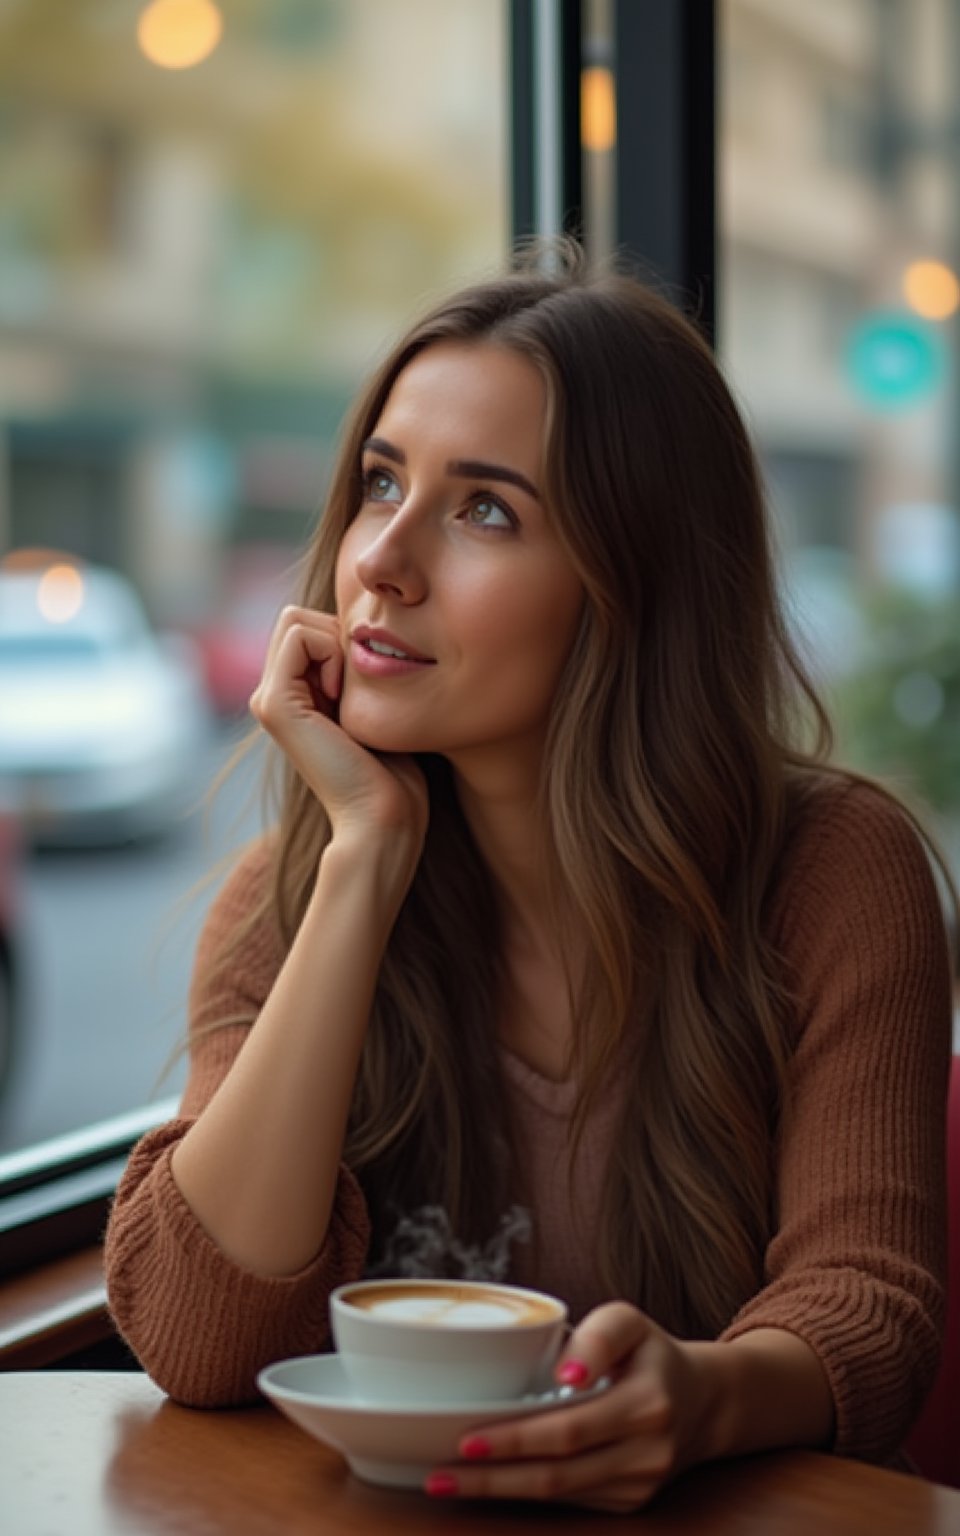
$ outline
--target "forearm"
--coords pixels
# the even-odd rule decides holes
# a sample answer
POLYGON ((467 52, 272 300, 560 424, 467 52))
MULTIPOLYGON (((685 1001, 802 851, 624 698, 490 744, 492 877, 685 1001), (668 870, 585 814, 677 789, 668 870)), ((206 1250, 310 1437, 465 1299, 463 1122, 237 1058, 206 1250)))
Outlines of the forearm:
POLYGON ((259 1275, 292 1275, 311 1261, 323 1243, 331 1213, 347 1120, 381 959, 405 889, 394 850, 333 843, 325 850, 310 905, 275 985, 225 1081, 173 1155, 172 1170, 177 1186, 211 1237, 235 1263, 259 1275))
POLYGON ((797 1336, 783 1329, 760 1328, 729 1342, 684 1344, 702 1379, 703 1401, 695 1460, 710 1460, 785 1446, 827 1449, 834 1431, 834 1405, 826 1375, 814 1350, 797 1336))

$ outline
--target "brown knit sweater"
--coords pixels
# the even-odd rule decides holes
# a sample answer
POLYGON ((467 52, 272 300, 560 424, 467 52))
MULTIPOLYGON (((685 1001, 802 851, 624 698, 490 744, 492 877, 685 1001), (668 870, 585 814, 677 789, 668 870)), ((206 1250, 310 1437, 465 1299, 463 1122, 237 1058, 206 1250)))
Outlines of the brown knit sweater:
MULTIPOLYGON (((804 812, 782 857, 768 907, 770 935, 782 955, 795 1006, 791 1112, 770 1155, 777 1159, 778 1227, 763 1257, 765 1284, 723 1331, 724 1340, 766 1325, 790 1330, 806 1340, 821 1360, 836 1400, 836 1451, 874 1461, 890 1457, 904 1439, 935 1373, 940 1348, 945 1270, 945 1110, 951 1017, 949 961, 936 889, 922 847, 906 820, 886 799, 866 787, 841 787, 819 795, 804 812)), ((324 1248, 306 1269, 290 1277, 266 1278, 243 1271, 217 1248, 182 1197, 171 1174, 171 1151, 216 1091, 244 1041, 246 1027, 234 1025, 201 1037, 195 1031, 230 1016, 257 1014, 284 958, 274 935, 259 931, 226 976, 212 961, 224 937, 247 914, 267 875, 267 854, 258 845, 240 862, 212 907, 199 946, 191 994, 192 1066, 179 1117, 137 1144, 119 1188, 107 1232, 107 1278, 114 1319, 148 1371, 172 1397, 198 1406, 237 1403, 255 1397, 254 1375, 267 1362, 328 1347, 327 1298, 332 1287, 363 1274, 370 1227, 362 1193, 350 1170, 343 1166, 324 1248)), ((595 1114, 578 1157, 572 1215, 565 1181, 554 1176, 565 1142, 574 1085, 550 1083, 505 1051, 505 1078, 526 1146, 541 1259, 536 1269, 520 1255, 508 1277, 564 1294, 575 1317, 603 1298, 590 1260, 597 1248, 590 1226, 616 1108, 614 1098, 595 1114)))

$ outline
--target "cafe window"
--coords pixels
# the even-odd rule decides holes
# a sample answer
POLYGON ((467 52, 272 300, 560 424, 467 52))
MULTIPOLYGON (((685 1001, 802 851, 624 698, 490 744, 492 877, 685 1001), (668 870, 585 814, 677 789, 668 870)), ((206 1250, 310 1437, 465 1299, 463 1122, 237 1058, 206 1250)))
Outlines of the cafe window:
POLYGON ((248 4, 32 0, 2 7, 0 35, 0 625, 12 638, 0 654, 0 1154, 11 1154, 176 1096, 182 1084, 186 996, 197 932, 214 889, 203 877, 260 828, 256 757, 242 767, 203 815, 204 794, 246 730, 244 711, 272 620, 291 590, 291 567, 320 505, 344 408, 383 348, 440 291, 499 270, 510 242, 509 7, 505 0, 248 0, 248 4))
MULTIPOLYGON (((175 661, 199 656, 217 720, 194 798, 243 732, 243 644, 224 662, 217 629, 258 637, 286 594, 291 560, 316 514, 344 406, 383 345, 436 292, 497 269, 514 235, 579 229, 593 255, 627 254, 691 312, 717 349, 757 443, 777 525, 793 622, 837 717, 842 755, 930 807, 955 865, 960 858, 957 458, 948 427, 956 408, 957 206, 952 168, 953 15, 949 0, 818 0, 800 8, 781 0, 404 0, 252 0, 242 7, 197 5, 219 19, 205 57, 179 69, 149 58, 143 18, 164 6, 30 2, 0 17, 0 178, 0 549, 42 544, 111 568, 132 585, 145 621, 175 661)), ((181 909, 181 897, 258 825, 255 759, 233 777, 202 827, 197 813, 170 834, 106 849, 32 851, 2 860, 1 912, 16 935, 20 1008, 10 1093, 0 1106, 0 1153, 126 1110, 100 1144, 117 1149, 183 1079, 183 1061, 159 1077, 184 1028, 187 979, 209 888, 181 909)), ((0 829, 18 842, 9 806, 0 829)))
MULTIPOLYGON (((21 573, 51 555, 58 566, 32 607, 71 613, 81 563, 86 622, 95 564, 114 572, 175 670, 199 651, 217 722, 212 748, 195 754, 201 791, 243 732, 243 704, 262 653, 265 627, 289 590, 290 560, 315 516, 344 404, 389 338, 436 292, 498 269, 513 237, 581 230, 591 252, 647 250, 640 210, 651 204, 645 178, 619 174, 616 70, 642 56, 669 92, 640 96, 655 139, 676 140, 671 83, 703 106, 692 137, 700 167, 712 163, 712 93, 686 90, 686 66, 668 34, 674 0, 636 9, 613 0, 432 0, 386 9, 374 0, 279 0, 230 8, 200 0, 179 5, 199 24, 171 38, 163 4, 93 4, 65 15, 53 2, 4 10, 0 171, 10 195, 0 220, 0 554, 21 573), (36 175, 23 175, 28 141, 36 175)), ((0 1106, 0 1272, 99 1237, 110 1193, 135 1136, 174 1110, 185 1061, 165 1069, 184 1034, 187 985, 197 933, 213 886, 181 899, 258 827, 256 758, 236 772, 202 824, 197 811, 165 834, 102 848, 35 848, 17 821, 49 829, 58 784, 23 771, 0 806, 0 903, 17 985, 16 1032, 0 1010, 0 1052, 11 1088, 0 1106)), ((661 195, 647 224, 668 240, 650 262, 671 267, 681 204, 663 209, 661 195)), ((700 85, 710 75, 712 25, 697 28, 700 85)), ((713 21, 710 0, 682 0, 686 13, 713 21)), ((152 717, 190 723, 189 708, 152 717)), ((692 203, 708 207, 694 178, 692 203)))
MULTIPOLYGON (((196 936, 213 890, 202 878, 258 829, 256 756, 246 761, 202 820, 195 801, 244 732, 243 705, 270 620, 289 591, 290 562, 315 517, 344 405, 383 345, 436 292, 498 269, 514 237, 579 230, 593 255, 631 254, 682 296, 696 288, 699 318, 709 332, 713 308, 713 3, 705 0, 485 0, 416 0, 397 8, 371 0, 259 0, 240 7, 180 4, 196 24, 171 34, 164 0, 119 6, 107 0, 68 10, 43 0, 3 11, 0 56, 0 279, 0 550, 10 574, 43 567, 32 609, 71 613, 91 617, 95 565, 114 575, 112 603, 131 604, 170 672, 200 673, 216 723, 210 745, 187 755, 196 766, 192 814, 148 837, 69 849, 49 834, 60 776, 18 771, 0 806, 0 905, 15 972, 16 1030, 0 1011, 0 1051, 11 1087, 0 1105, 0 1270, 97 1237, 124 1153, 141 1131, 173 1111, 186 1064, 169 1056, 184 1039, 186 992, 196 936)), ((189 728, 196 711, 188 704, 150 717, 189 728)))

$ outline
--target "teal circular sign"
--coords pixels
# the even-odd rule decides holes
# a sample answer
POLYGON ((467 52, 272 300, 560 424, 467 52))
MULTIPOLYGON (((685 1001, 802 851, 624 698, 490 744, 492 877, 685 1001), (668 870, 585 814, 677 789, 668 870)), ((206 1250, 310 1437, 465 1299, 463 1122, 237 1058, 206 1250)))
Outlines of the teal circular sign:
POLYGON ((854 388, 866 403, 879 409, 898 410, 917 403, 937 390, 944 374, 946 357, 942 339, 934 329, 909 312, 879 312, 867 316, 857 325, 847 344, 846 367, 854 388))

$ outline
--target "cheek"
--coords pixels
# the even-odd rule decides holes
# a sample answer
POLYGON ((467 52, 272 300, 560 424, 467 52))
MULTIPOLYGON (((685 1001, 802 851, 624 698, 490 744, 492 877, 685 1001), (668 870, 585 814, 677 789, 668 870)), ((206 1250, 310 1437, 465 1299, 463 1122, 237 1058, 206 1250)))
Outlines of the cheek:
POLYGON ((500 588, 495 599, 478 607, 472 631, 476 657, 494 661, 499 677, 528 693, 552 693, 576 637, 585 600, 582 587, 564 572, 564 578, 533 591, 529 584, 518 582, 514 590, 500 588))
POLYGON ((544 583, 532 601, 527 601, 523 606, 527 642, 531 650, 537 652, 545 665, 554 660, 559 666, 565 660, 578 629, 585 602, 585 592, 580 582, 566 568, 556 573, 554 581, 544 583))

